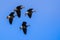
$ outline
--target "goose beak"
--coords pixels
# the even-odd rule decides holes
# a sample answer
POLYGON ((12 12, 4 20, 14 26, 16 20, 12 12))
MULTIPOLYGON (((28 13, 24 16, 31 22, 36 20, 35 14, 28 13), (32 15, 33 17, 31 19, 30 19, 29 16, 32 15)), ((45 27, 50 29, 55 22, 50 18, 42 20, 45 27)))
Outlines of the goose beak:
POLYGON ((25 17, 28 13, 27 11, 25 14, 25 17))
POLYGON ((28 14, 28 12, 25 13, 28 14))
POLYGON ((25 8, 23 5, 21 8, 25 8))
POLYGON ((7 18, 8 20, 8 15, 7 18))
POLYGON ((11 16, 7 16, 7 19, 11 18, 9 17, 11 16))
POLYGON ((36 12, 36 10, 31 10, 34 12, 36 12))
POLYGON ((22 29, 22 26, 19 28, 22 29))

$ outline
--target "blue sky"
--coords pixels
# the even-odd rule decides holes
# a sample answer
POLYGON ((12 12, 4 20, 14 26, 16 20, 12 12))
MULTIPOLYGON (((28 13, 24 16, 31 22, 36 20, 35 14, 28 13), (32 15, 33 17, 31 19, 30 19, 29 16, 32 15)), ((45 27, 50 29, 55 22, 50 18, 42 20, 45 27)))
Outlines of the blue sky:
POLYGON ((0 3, 0 40, 60 40, 60 0, 1 0, 0 3), (6 15, 7 17, 10 13, 11 12, 13 11, 16 6, 18 6, 19 5, 24 5, 25 7, 26 8, 22 9, 22 14, 21 18, 15 17, 12 25, 10 25, 8 20, 6 19, 6 15), (30 26, 29 26, 27 31, 27 35, 24 35, 22 31, 22 30, 19 29, 19 28, 24 20, 25 22, 26 20, 27 24, 30 24, 30 26), (24 14, 27 10, 28 9, 30 8, 35 8, 33 9, 37 11, 35 12, 34 12, 31 19, 30 20, 27 15, 25 18, 24 14))

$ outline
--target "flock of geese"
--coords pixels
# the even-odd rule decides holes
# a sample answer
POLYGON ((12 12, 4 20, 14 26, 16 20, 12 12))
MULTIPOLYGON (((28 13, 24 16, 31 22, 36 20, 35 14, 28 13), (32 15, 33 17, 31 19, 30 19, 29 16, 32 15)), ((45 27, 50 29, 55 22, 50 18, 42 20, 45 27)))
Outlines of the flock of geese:
MULTIPOLYGON (((13 12, 10 13, 8 17, 7 15, 7 19, 8 19, 10 24, 12 24, 13 20, 15 17, 16 16, 19 18, 21 17, 21 10, 25 7, 22 5, 20 5, 16 7, 13 11, 13 12), (16 11, 16 15, 15 14, 16 11)), ((23 21, 22 24, 22 26, 18 28, 22 29, 24 34, 27 34, 27 28, 29 25, 28 26, 26 21, 23 21)), ((30 19, 32 17, 32 13, 35 12, 36 12, 33 8, 29 8, 26 12, 25 15, 27 15, 30 19)))

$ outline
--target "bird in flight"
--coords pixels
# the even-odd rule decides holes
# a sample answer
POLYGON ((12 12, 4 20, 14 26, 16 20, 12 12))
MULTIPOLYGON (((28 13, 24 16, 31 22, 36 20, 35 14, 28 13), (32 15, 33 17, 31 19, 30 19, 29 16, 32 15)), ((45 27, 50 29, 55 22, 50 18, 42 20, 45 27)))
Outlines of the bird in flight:
POLYGON ((23 30, 24 34, 27 34, 27 27, 31 25, 27 25, 27 22, 23 21, 22 26, 19 28, 23 30))
POLYGON ((37 12, 32 8, 30 8, 30 10, 29 8, 25 14, 26 15, 27 14, 30 19, 32 17, 32 13, 35 12, 37 12))
POLYGON ((20 6, 17 6, 14 10, 19 18, 21 17, 21 9, 25 8, 24 7, 23 5, 18 5, 20 6))
POLYGON ((7 19, 9 19, 9 23, 12 24, 13 19, 15 16, 14 17, 14 12, 11 12, 9 15, 8 17, 7 15, 7 19))

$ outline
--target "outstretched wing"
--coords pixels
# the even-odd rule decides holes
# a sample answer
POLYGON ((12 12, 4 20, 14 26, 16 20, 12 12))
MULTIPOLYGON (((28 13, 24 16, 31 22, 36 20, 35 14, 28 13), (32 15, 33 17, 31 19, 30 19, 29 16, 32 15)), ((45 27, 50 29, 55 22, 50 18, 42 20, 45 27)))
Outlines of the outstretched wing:
POLYGON ((21 16, 21 12, 18 8, 16 11, 18 17, 20 17, 21 16))
POLYGON ((14 14, 14 12, 12 12, 8 15, 11 16, 15 15, 14 14))
POLYGON ((24 28, 23 30, 24 34, 27 34, 27 28, 24 28))
POLYGON ((32 17, 32 13, 30 11, 28 14, 29 19, 30 18, 32 17))
POLYGON ((33 17, 32 16, 32 10, 34 9, 30 8, 31 9, 27 10, 29 18, 33 17))
POLYGON ((10 24, 12 24, 13 18, 10 18, 9 21, 10 24))

